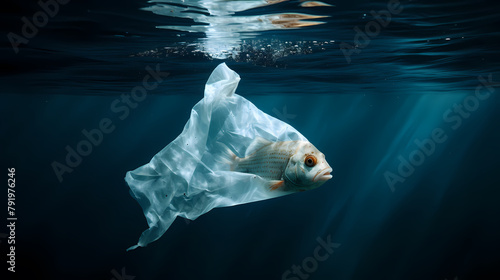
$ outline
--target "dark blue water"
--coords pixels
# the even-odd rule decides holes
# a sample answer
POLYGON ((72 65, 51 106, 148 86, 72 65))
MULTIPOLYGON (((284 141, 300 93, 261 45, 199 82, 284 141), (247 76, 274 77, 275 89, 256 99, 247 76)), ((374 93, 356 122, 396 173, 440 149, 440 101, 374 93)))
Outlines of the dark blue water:
MULTIPOLYGON (((350 1, 328 2, 336 7, 300 7, 296 0, 235 13, 246 16, 291 12, 329 16, 315 20, 325 24, 293 29, 257 31, 242 40, 228 58, 218 59, 200 48, 208 34, 155 28, 162 25, 179 26, 204 25, 182 16, 164 16, 140 9, 153 5, 144 1, 73 1, 59 6, 58 13, 26 43, 20 44, 17 55, 7 34, 22 34, 23 17, 31 18, 40 8, 36 1, 8 2, 1 14, 1 164, 5 185, 9 167, 16 169, 16 273, 7 271, 7 227, 1 229, 2 267, 8 278, 65 279, 214 279, 497 279, 500 275, 499 208, 500 106, 499 4, 493 1, 401 1, 401 11, 367 41, 355 34, 377 20, 369 11, 388 10, 386 1, 350 1), (205 83, 212 70, 223 61, 242 77, 237 93, 247 98, 264 112, 287 121, 324 153, 335 171, 334 178, 316 190, 250 204, 212 210, 195 221, 177 219, 163 237, 146 248, 125 252, 148 226, 139 205, 129 194, 123 178, 126 172, 144 164, 181 132, 194 104, 201 99, 205 83), (166 73, 143 100, 118 112, 116 106, 124 106, 123 95, 128 95, 149 73, 147 67, 166 73), (82 132, 98 129, 104 119, 113 127, 81 160, 71 159, 73 167, 68 166, 67 154, 86 138, 82 132), (55 161, 68 167, 59 179, 53 167, 55 161), (337 244, 326 250, 317 238, 337 244)), ((4 194, 2 216, 7 218, 7 198, 4 194)))

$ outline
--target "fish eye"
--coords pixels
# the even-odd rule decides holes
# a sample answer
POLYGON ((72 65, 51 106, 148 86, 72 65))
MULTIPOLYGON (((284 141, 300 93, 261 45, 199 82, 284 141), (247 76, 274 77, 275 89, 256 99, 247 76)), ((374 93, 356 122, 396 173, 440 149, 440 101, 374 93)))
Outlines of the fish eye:
POLYGON ((310 155, 306 157, 304 162, 306 166, 310 167, 314 167, 316 165, 317 161, 316 157, 311 155, 310 155))

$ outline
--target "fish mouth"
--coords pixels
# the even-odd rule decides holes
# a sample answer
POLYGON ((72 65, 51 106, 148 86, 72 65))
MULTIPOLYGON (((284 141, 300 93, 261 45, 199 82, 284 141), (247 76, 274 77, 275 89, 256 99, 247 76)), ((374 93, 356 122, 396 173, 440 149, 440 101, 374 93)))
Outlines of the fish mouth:
POLYGON ((318 172, 313 179, 313 181, 317 182, 318 181, 326 181, 334 177, 330 174, 333 170, 332 168, 328 167, 318 172))

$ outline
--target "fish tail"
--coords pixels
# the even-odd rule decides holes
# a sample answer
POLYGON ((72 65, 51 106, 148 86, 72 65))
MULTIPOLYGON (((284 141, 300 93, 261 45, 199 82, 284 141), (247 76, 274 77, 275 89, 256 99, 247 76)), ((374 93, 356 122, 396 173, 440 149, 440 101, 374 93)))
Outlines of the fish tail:
POLYGON ((234 171, 236 168, 238 163, 239 157, 228 147, 224 144, 219 142, 218 148, 220 149, 220 153, 219 153, 215 156, 215 160, 219 163, 226 165, 227 165, 230 171, 234 171))

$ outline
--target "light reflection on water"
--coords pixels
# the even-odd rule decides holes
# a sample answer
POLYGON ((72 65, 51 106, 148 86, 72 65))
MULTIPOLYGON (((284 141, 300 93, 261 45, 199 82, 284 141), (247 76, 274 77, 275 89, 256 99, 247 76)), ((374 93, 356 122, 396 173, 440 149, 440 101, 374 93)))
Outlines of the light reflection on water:
MULTIPOLYGON (((236 13, 277 4, 288 0, 264 0, 232 1, 220 0, 216 1, 200 0, 152 0, 152 5, 142 9, 159 15, 171 17, 191 19, 195 22, 191 25, 167 25, 157 26, 157 28, 168 29, 187 32, 198 32, 206 34, 196 45, 196 49, 213 58, 222 59, 238 55, 241 51, 241 44, 243 39, 249 39, 257 37, 263 31, 286 29, 295 29, 319 25, 326 22, 314 20, 329 17, 328 15, 316 15, 304 13, 296 13, 288 12, 257 15, 235 15, 236 13)), ((316 1, 306 1, 299 4, 301 8, 317 7, 321 6, 325 7, 333 5, 316 1)))

